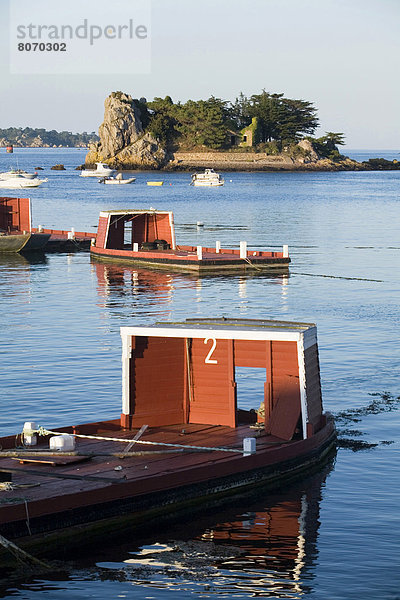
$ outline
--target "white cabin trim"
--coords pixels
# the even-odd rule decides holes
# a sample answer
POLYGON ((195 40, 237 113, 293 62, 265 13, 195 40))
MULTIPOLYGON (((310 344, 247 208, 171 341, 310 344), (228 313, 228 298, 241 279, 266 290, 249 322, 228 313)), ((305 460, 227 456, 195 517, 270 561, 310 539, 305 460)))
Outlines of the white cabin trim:
POLYGON ((223 339, 279 341, 288 341, 299 342, 303 336, 303 331, 275 331, 271 330, 259 331, 249 329, 245 330, 237 331, 233 325, 230 329, 219 329, 217 325, 207 326, 209 327, 203 327, 189 328, 191 327, 177 328, 156 326, 150 327, 122 327, 120 328, 122 338, 129 336, 169 337, 176 338, 203 338, 210 337, 218 339, 223 339))
POLYGON ((171 231, 172 241, 172 249, 175 250, 176 250, 176 240, 174 224, 174 219, 172 211, 168 213, 169 215, 169 222, 171 231))
POLYGON ((307 403, 306 385, 305 366, 304 341, 303 335, 297 344, 299 375, 300 404, 301 406, 301 412, 303 435, 303 439, 307 439, 308 408, 307 403))
POLYGON ((132 351, 132 339, 129 335, 125 337, 122 337, 122 413, 127 415, 130 414, 130 378, 129 376, 130 362, 132 351))
POLYGON ((29 197, 28 201, 28 205, 29 221, 29 233, 33 232, 32 231, 32 213, 31 204, 31 200, 29 197))

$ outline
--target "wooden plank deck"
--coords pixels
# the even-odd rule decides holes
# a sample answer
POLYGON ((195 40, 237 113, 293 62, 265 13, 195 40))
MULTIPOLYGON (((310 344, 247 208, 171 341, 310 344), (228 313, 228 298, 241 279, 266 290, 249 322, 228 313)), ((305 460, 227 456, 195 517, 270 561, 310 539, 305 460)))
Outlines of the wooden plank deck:
MULTIPOLYGON (((110 485, 114 482, 141 481, 174 472, 180 472, 202 464, 226 461, 237 454, 215 451, 210 452, 136 443, 130 452, 135 452, 136 456, 112 456, 113 453, 124 453, 127 443, 96 439, 76 438, 76 453, 94 454, 84 462, 75 462, 61 453, 52 461, 53 457, 40 456, 36 459, 51 462, 27 462, 30 458, 25 451, 20 460, 11 457, 0 456, 0 471, 12 470, 12 482, 16 489, 0 491, 0 511, 8 502, 14 505, 41 499, 58 498, 76 491, 84 491, 110 485), (109 453, 110 457, 102 455, 109 453)), ((246 425, 233 430, 228 427, 191 424, 148 428, 138 441, 145 441, 192 446, 223 447, 236 448, 240 457, 244 437, 254 436, 255 432, 246 425)), ((112 431, 99 429, 96 435, 103 438, 116 437, 129 440, 133 439, 135 431, 112 431)), ((33 452, 47 449, 47 445, 38 445, 33 452)), ((260 448, 266 445, 262 441, 265 434, 257 441, 260 448)))
MULTIPOLYGON (((193 501, 217 501, 219 496, 232 493, 241 486, 252 485, 258 481, 277 481, 287 473, 289 479, 322 458, 318 456, 325 444, 327 449, 334 444, 334 424, 328 425, 309 440, 282 441, 247 425, 232 428, 215 425, 184 424, 147 428, 140 440, 156 442, 154 446, 137 443, 133 453, 123 454, 128 443, 108 440, 112 437, 131 441, 137 432, 118 429, 117 421, 76 427, 82 433, 94 434, 107 439, 76 438, 76 453, 88 459, 77 464, 57 454, 58 464, 20 463, 11 437, 2 439, 3 449, 0 453, 0 472, 12 472, 11 490, 6 484, 0 486, 0 533, 9 539, 21 538, 29 545, 35 536, 54 534, 52 538, 58 544, 60 528, 64 539, 74 537, 74 525, 92 530, 115 526, 113 518, 134 520, 141 526, 161 513, 173 513, 177 506, 191 507, 193 501), (237 453, 218 450, 203 451, 162 446, 161 443, 236 449, 237 453), (242 451, 243 440, 247 437, 257 437, 257 452, 245 457, 242 451)), ((34 451, 19 451, 23 458, 46 453, 48 441, 37 445, 34 451)))

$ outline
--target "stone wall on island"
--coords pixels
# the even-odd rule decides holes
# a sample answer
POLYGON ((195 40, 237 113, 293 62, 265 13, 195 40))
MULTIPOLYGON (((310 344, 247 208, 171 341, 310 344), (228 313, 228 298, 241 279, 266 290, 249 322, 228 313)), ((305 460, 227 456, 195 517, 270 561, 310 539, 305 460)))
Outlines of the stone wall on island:
POLYGON ((211 167, 217 170, 234 171, 271 171, 284 170, 288 171, 301 170, 317 170, 321 171, 344 170, 355 170, 362 169, 362 165, 352 160, 345 157, 340 161, 334 161, 327 159, 319 159, 309 160, 302 157, 294 158, 287 154, 270 155, 260 152, 181 152, 179 151, 174 153, 173 161, 172 159, 165 168, 171 170, 185 170, 202 169, 211 167))

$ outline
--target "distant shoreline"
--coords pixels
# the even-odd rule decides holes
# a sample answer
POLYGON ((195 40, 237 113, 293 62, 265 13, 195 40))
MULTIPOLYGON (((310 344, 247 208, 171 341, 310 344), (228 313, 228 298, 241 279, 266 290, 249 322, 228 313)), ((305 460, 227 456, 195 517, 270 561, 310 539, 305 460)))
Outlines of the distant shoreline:
MULTIPOLYGON (((400 152, 396 150, 377 150, 348 150, 349 154, 361 155, 364 161, 359 161, 344 154, 341 160, 333 161, 329 159, 322 159, 306 162, 302 162, 284 154, 274 155, 268 155, 264 153, 250 152, 241 153, 225 152, 176 152, 171 160, 161 169, 148 168, 144 165, 126 165, 123 171, 152 171, 161 173, 172 172, 190 172, 212 168, 218 171, 225 172, 317 172, 395 171, 400 170, 400 165, 394 157, 390 160, 381 155, 391 156, 400 156, 400 152)), ((13 153, 7 153, 5 146, 0 148, 0 152, 11 158, 21 150, 66 152, 70 150, 87 152, 89 147, 79 146, 66 146, 50 147, 16 146, 13 153)), ((87 169, 90 165, 85 165, 87 169)))

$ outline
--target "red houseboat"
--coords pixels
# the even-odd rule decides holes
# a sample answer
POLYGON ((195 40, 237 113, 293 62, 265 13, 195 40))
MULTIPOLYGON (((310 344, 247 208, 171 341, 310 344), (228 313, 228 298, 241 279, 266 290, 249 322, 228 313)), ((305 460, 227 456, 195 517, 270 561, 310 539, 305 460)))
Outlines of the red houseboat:
POLYGON ((0 507, 0 533, 9 538, 22 538, 22 544, 29 544, 38 534, 46 534, 46 548, 51 548, 51 536, 60 544, 84 528, 104 532, 109 518, 113 529, 126 522, 151 525, 160 515, 201 502, 215 501, 260 483, 271 487, 286 483, 325 461, 335 445, 335 428, 331 417, 323 413, 321 395, 316 327, 311 324, 275 321, 223 319, 190 319, 181 323, 160 323, 153 326, 122 327, 122 415, 115 420, 78 425, 56 430, 42 428, 32 422, 26 422, 22 436, 25 446, 16 447, 16 436, 1 439, 0 474, 10 488, 2 491, 0 507), (263 375, 260 385, 264 400, 252 409, 238 408, 237 389, 237 371, 238 367, 257 367, 263 375))
POLYGON ((245 241, 240 242, 240 249, 223 249, 218 241, 213 249, 200 246, 182 246, 176 244, 173 213, 169 211, 151 210, 113 210, 101 211, 95 244, 91 248, 91 255, 104 260, 124 261, 139 264, 143 266, 198 273, 244 271, 248 270, 273 269, 287 270, 290 261, 287 245, 280 251, 249 251, 245 241))

